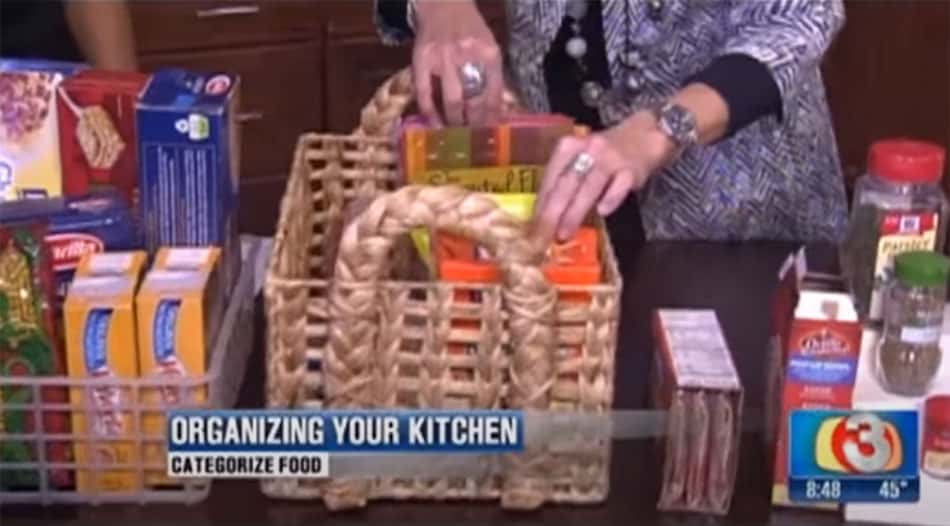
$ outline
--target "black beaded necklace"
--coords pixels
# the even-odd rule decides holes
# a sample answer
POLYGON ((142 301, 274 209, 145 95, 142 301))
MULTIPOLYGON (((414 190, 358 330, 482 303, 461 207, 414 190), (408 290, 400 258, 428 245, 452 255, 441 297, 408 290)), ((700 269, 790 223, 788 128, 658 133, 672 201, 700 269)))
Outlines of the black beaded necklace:
MULTIPOLYGON (((589 45, 582 33, 582 20, 587 16, 590 0, 568 0, 566 13, 573 36, 567 40, 565 51, 577 64, 581 82, 580 95, 584 105, 597 109, 605 99, 605 94, 611 87, 591 78, 585 60, 589 45)), ((626 39, 621 62, 626 69, 622 88, 631 96, 640 93, 646 83, 644 68, 646 62, 644 54, 633 41, 633 32, 631 26, 630 0, 604 0, 608 1, 624 1, 624 19, 626 39)), ((651 19, 658 20, 663 16, 665 0, 646 0, 651 19)))

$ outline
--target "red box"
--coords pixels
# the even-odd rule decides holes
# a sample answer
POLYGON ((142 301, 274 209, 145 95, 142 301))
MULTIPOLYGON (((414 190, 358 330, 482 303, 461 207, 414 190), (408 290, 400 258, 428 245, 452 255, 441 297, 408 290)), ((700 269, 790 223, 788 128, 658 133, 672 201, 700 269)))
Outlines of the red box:
MULTIPOLYGON (((774 455, 772 504, 778 506, 798 506, 788 498, 788 422, 791 411, 798 409, 850 409, 861 346, 862 328, 851 296, 847 291, 843 279, 837 276, 808 272, 803 251, 790 257, 780 274, 780 285, 773 299, 772 344, 767 384, 769 388, 766 413, 766 434, 768 438, 769 454, 774 455), (821 374, 833 369, 837 374, 821 374)), ((836 505, 807 505, 816 508, 837 509, 836 505)))
POLYGON ((63 178, 63 194, 67 196, 82 196, 97 188, 115 187, 134 207, 138 176, 136 120, 136 103, 149 82, 150 76, 142 73, 86 70, 64 81, 57 90, 57 105, 63 178))

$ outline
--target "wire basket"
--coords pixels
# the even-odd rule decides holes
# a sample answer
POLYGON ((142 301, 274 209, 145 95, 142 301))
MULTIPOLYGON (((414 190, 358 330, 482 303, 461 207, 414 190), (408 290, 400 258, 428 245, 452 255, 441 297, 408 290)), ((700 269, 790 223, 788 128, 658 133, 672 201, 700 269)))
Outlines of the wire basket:
POLYGON ((229 408, 235 405, 253 343, 254 319, 254 267, 260 242, 251 245, 214 341, 209 371, 205 376, 185 378, 100 379, 55 377, 0 377, 0 388, 4 393, 29 392, 28 403, 0 402, 0 415, 18 412, 30 414, 37 428, 31 433, 10 433, 0 428, 0 440, 19 445, 32 452, 33 461, 16 463, 0 457, 0 479, 26 474, 37 482, 26 487, 0 489, 0 504, 15 503, 53 504, 58 503, 85 504, 120 503, 198 503, 210 493, 211 480, 204 479, 175 480, 156 489, 143 483, 148 476, 165 474, 164 454, 149 457, 154 462, 146 462, 137 454, 129 462, 104 464, 93 454, 88 463, 71 461, 73 447, 91 447, 106 441, 130 445, 134 451, 141 452, 148 448, 164 453, 166 441, 165 434, 146 434, 140 429, 143 416, 166 412, 173 407, 161 404, 130 403, 117 405, 115 410, 130 420, 132 431, 118 438, 106 438, 85 433, 45 433, 42 424, 52 417, 68 419, 77 413, 85 415, 88 422, 93 414, 101 411, 79 403, 71 403, 65 395, 62 403, 55 403, 43 393, 112 388, 139 395, 126 397, 130 400, 143 400, 142 391, 149 388, 175 389, 181 394, 203 390, 208 393, 207 403, 174 406, 174 408, 229 408), (121 473, 134 481, 129 487, 139 489, 123 491, 78 490, 75 484, 77 472, 94 479, 107 473, 121 473), (66 453, 66 461, 60 462, 50 458, 50 452, 57 449, 66 453))
MULTIPOLYGON (((544 251, 528 240, 524 225, 503 212, 491 198, 456 187, 400 186, 394 130, 411 96, 410 74, 405 70, 386 82, 363 111, 361 127, 350 135, 303 135, 298 143, 286 191, 265 286, 268 328, 267 401, 269 408, 351 408, 492 409, 513 408, 600 413, 610 410, 613 399, 614 359, 621 284, 615 257, 601 222, 600 251, 604 280, 598 285, 551 287, 540 268, 544 251), (492 253, 504 276, 501 283, 453 283, 418 278, 420 263, 407 233, 420 226, 473 238, 492 253)), ((500 499, 503 508, 536 508, 546 502, 589 503, 603 501, 608 491, 610 443, 603 439, 564 453, 530 448, 525 453, 506 457, 502 474, 472 478, 428 480, 391 478, 310 480, 278 479, 262 481, 263 493, 274 498, 322 499, 330 510, 365 506, 370 499, 500 499)))

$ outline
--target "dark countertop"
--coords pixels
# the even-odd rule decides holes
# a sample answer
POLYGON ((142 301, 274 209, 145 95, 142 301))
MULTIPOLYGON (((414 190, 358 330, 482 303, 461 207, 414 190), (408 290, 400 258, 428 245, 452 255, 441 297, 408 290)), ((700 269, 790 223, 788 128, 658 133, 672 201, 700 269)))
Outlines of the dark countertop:
MULTIPOLYGON (((99 526, 123 524, 249 524, 311 525, 404 524, 420 525, 505 523, 515 525, 540 523, 575 524, 703 525, 708 524, 739 525, 816 526, 841 524, 840 514, 773 509, 769 504, 771 457, 764 452, 760 435, 754 431, 744 435, 735 497, 729 517, 717 518, 656 512, 659 470, 652 442, 643 439, 614 442, 610 496, 605 504, 587 507, 549 506, 539 511, 527 513, 501 511, 496 503, 456 503, 442 504, 373 502, 366 510, 329 514, 320 502, 278 501, 265 498, 254 481, 222 481, 214 483, 209 499, 198 505, 103 506, 97 508, 5 506, 2 512, 2 526, 55 522, 64 526, 83 523, 99 526)), ((717 311, 745 386, 748 415, 761 414, 764 386, 765 349, 769 327, 769 302, 780 263, 797 246, 780 243, 727 244, 701 243, 648 243, 636 257, 623 258, 622 271, 626 278, 617 365, 616 408, 641 408, 647 405, 647 374, 652 360, 651 311, 659 307, 713 308, 717 311)), ((239 405, 246 407, 263 406, 264 348, 263 314, 258 312, 256 351, 250 361, 239 405)), ((833 252, 827 248, 810 251, 811 259, 825 258, 820 266, 827 268, 833 252)))

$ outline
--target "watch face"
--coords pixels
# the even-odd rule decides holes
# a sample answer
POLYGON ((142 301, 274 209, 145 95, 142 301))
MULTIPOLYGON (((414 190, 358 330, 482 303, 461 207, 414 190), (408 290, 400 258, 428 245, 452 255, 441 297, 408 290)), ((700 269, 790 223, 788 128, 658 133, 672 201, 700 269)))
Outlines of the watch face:
POLYGON ((695 141, 695 120, 692 114, 687 110, 680 106, 671 104, 664 107, 661 111, 661 122, 665 131, 670 135, 673 140, 682 145, 684 145, 695 141))

